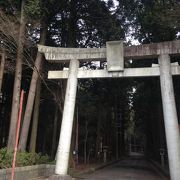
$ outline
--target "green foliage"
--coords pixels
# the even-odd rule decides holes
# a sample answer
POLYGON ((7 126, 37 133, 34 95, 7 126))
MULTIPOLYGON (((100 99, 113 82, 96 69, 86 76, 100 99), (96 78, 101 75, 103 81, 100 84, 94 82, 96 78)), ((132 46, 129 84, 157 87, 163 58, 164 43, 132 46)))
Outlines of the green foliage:
MULTIPOLYGON (((48 156, 47 155, 43 155, 40 153, 34 153, 22 152, 18 152, 17 155, 16 162, 16 166, 21 167, 19 166, 24 166, 40 164, 48 163, 50 160, 48 156)), ((0 169, 5 168, 10 168, 12 165, 13 156, 13 152, 11 151, 7 151, 7 149, 5 148, 1 149, 0 150, 0 169)))
POLYGON ((147 1, 141 0, 133 0, 135 1, 129 0, 119 0, 120 7, 119 5, 117 12, 122 18, 123 22, 123 26, 125 26, 128 33, 135 37, 137 39, 142 43, 149 43, 154 42, 167 41, 176 39, 176 35, 179 31, 180 25, 180 5, 175 1, 166 0, 168 1, 160 0, 147 1), (128 28, 133 28, 133 32, 131 31, 128 32, 128 28))
POLYGON ((36 19, 40 18, 41 14, 40 0, 28 0, 27 4, 26 5, 25 11, 27 15, 31 18, 36 19))
POLYGON ((0 150, 0 170, 2 168, 6 168, 11 167, 13 157, 13 153, 12 152, 8 152, 6 148, 4 148, 0 150))
POLYGON ((48 0, 44 1, 40 0, 27 0, 25 10, 27 16, 32 20, 38 20, 42 18, 45 18, 55 15, 59 9, 59 5, 56 0, 48 0))

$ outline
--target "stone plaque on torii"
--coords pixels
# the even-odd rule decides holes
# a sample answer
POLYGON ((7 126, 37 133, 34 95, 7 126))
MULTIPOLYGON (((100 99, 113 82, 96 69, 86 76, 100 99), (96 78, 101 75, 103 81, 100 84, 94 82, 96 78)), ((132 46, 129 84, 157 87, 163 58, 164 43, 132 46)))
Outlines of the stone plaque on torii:
POLYGON ((134 46, 124 47, 122 41, 106 42, 106 48, 58 48, 39 45, 38 48, 39 52, 44 53, 46 59, 52 62, 59 63, 66 61, 70 61, 69 70, 57 71, 48 71, 48 79, 68 79, 66 90, 65 100, 62 121, 59 144, 58 147, 55 174, 51 179, 70 179, 67 173, 72 130, 74 112, 78 79, 79 78, 112 78, 135 77, 141 77, 160 76, 161 91, 162 97, 163 111, 167 145, 169 161, 170 175, 172 180, 178 180, 180 176, 180 136, 179 132, 177 114, 175 102, 173 84, 172 79, 172 75, 180 75, 180 66, 176 64, 171 65, 170 60, 170 56, 180 56, 180 41, 175 41, 149 44, 134 46), (130 59, 132 60, 139 59, 157 58, 160 66, 141 68, 124 68, 124 61, 130 59), (101 70, 85 70, 79 69, 79 61, 104 61, 107 60, 107 69, 101 70))

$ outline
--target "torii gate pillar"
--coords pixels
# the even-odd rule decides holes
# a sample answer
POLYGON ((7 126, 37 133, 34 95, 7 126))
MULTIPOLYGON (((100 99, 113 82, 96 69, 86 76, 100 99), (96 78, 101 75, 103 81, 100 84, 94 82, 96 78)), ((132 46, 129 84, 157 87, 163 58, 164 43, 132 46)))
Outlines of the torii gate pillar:
POLYGON ((170 60, 170 58, 168 54, 163 54, 159 56, 160 73, 160 77, 161 91, 162 97, 163 111, 166 136, 169 163, 170 173, 171 180, 178 180, 180 177, 180 136, 179 131, 177 114, 175 101, 173 85, 171 69, 170 60))
POLYGON ((66 91, 64 106, 62 121, 59 144, 57 151, 57 157, 55 171, 55 175, 51 176, 50 179, 53 180, 68 180, 72 179, 68 174, 67 176, 69 157, 71 141, 72 130, 73 124, 74 112, 76 96, 77 86, 78 81, 77 77, 79 65, 79 61, 75 59, 71 59, 73 60, 70 60, 69 72, 67 84, 66 91))

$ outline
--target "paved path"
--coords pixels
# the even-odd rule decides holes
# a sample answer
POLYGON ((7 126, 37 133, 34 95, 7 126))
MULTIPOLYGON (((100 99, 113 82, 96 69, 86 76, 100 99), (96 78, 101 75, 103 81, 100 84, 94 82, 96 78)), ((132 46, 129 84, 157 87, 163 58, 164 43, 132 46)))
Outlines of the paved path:
POLYGON ((137 158, 139 157, 133 158, 132 157, 121 161, 115 164, 102 169, 90 174, 82 175, 76 178, 78 180, 82 179, 87 180, 167 180, 169 179, 164 177, 154 170, 153 166, 149 162, 145 160, 141 157, 137 158))

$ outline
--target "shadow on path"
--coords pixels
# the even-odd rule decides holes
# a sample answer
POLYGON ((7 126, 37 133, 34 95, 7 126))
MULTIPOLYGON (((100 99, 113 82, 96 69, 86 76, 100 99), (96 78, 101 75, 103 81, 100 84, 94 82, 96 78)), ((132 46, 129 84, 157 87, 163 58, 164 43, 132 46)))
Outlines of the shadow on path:
POLYGON ((152 164, 141 156, 141 157, 136 156, 134 157, 129 157, 126 159, 122 160, 117 163, 102 169, 90 174, 85 174, 78 177, 75 179, 96 180, 168 180, 168 178, 161 175, 161 173, 158 173, 158 169, 156 172, 152 164))

